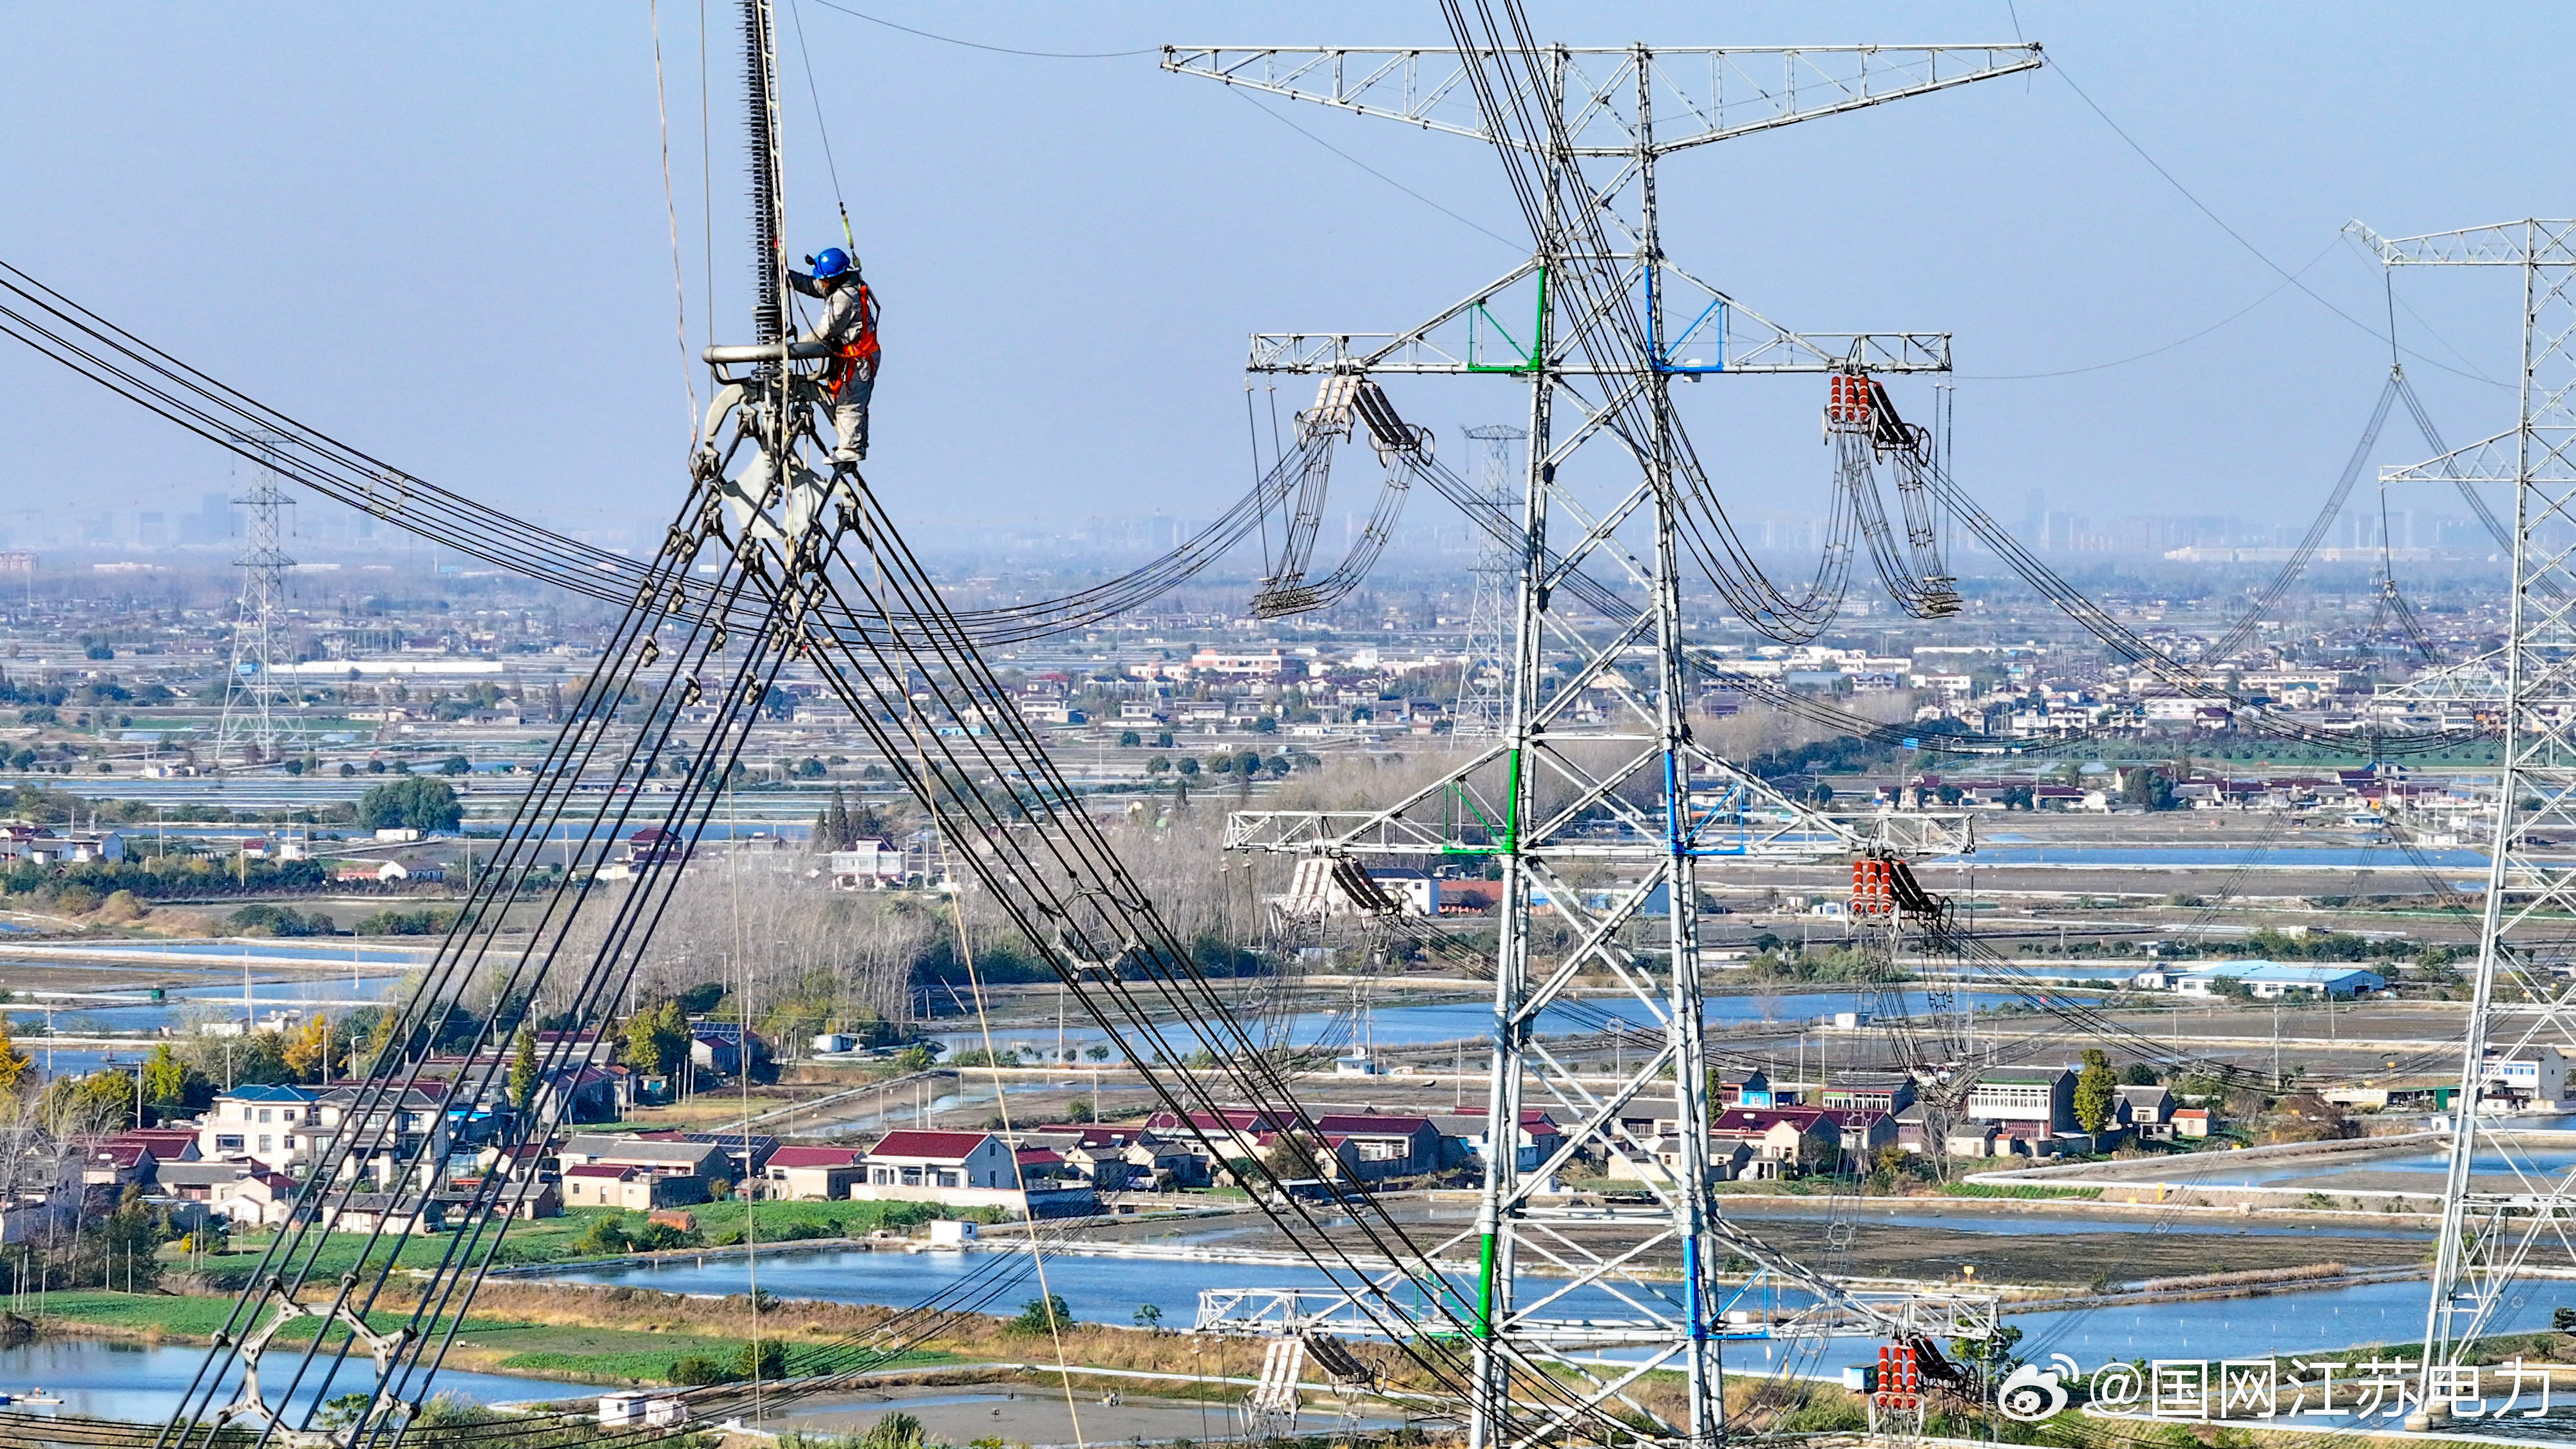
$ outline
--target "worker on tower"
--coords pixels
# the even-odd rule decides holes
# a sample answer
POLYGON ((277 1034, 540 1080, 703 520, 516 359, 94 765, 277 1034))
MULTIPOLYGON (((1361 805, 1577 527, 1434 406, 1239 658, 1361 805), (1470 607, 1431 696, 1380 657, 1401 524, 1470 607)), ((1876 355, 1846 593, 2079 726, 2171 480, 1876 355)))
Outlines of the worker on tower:
POLYGON ((810 275, 789 271, 788 277, 795 290, 825 301, 822 316, 800 341, 830 345, 837 352, 821 383, 838 441, 833 455, 835 464, 844 466, 866 459, 869 409, 880 360, 877 302, 861 274, 859 261, 841 248, 827 248, 806 260, 813 270, 810 275))

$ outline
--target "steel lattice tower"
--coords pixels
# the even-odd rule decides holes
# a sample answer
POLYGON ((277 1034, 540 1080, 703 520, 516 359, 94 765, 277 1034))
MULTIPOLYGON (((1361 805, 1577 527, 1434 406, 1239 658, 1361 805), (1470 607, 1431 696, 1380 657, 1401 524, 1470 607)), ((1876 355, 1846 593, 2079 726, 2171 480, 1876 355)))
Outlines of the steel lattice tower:
POLYGON ((2426 1335, 2422 1404, 2436 1406, 2444 1369, 2457 1369, 2537 1250, 2562 1274, 2575 1256, 2576 1169, 2548 1166, 2480 1111, 2480 1098, 2505 1083, 2508 1063, 2543 1061, 2551 1050, 2576 1055, 2576 945, 2568 939, 2564 918, 2576 905, 2576 548, 2569 543, 2576 520, 2576 220, 2530 220, 2411 237, 2381 238, 2355 222, 2349 229, 2372 246, 2385 266, 2518 267, 2523 284, 2518 424, 2511 430, 2412 467, 2384 470, 2383 482, 2507 484, 2514 488, 2512 586, 2501 670, 2505 680, 2503 753, 2471 1013, 2466 1031, 2426 1335), (2482 1159, 2503 1169, 2472 1169, 2482 1159))
MULTIPOLYGON (((1671 263, 1661 246, 1655 196, 1659 161, 1685 148, 2036 67, 2037 47, 2033 46, 1605 49, 1166 48, 1166 69, 1492 143, 1545 206, 1528 260, 1410 332, 1255 335, 1250 367, 1263 373, 1507 375, 1527 387, 1527 461, 1518 483, 1503 727, 1440 782, 1377 812, 1237 812, 1227 844, 1289 853, 1480 860, 1501 871, 1483 1193, 1474 1226, 1429 1248, 1434 1257, 1475 1264, 1461 1293, 1477 1388, 1466 1412, 1475 1449, 1577 1442, 1709 1446, 1725 1437, 1722 1344, 1729 1337, 1826 1332, 1983 1338, 1994 1330, 1992 1301, 1851 1293, 1774 1251, 1720 1213, 1710 1160, 1711 1097, 1703 1039, 1698 885, 1704 860, 1784 849, 1813 857, 1854 843, 1693 741, 1682 603, 1683 445, 1671 406, 1671 380, 1733 373, 1946 371, 1946 334, 1804 335, 1776 327, 1671 263), (1653 1039, 1615 1084, 1539 1041, 1540 1014, 1569 1000, 1581 980, 1617 988, 1616 1006, 1653 1039), (1593 1143, 1623 1158, 1654 1202, 1617 1208, 1563 1208, 1553 1178, 1593 1143), (1561 585, 1578 568, 1642 599, 1635 615, 1614 621, 1588 611, 1561 585), (1566 1145, 1545 1159, 1516 1145, 1525 1108, 1553 1113, 1566 1145), (1651 1371, 1683 1376, 1687 1408, 1649 1412, 1630 1389, 1651 1371), (1500 132, 1480 108, 1498 90, 1531 121, 1500 132), (1730 1256, 1758 1265, 1754 1287, 1722 1290, 1716 1277, 1730 1256), (1729 1307, 1758 1308, 1759 1329, 1730 1329, 1729 1307)), ((1271 1323, 1281 1332, 1333 1327, 1332 1310, 1292 1303, 1271 1323)))
MULTIPOLYGON (((1503 676, 1509 661, 1506 618, 1518 562, 1500 540, 1488 535, 1481 539, 1471 574, 1472 595, 1466 621, 1461 682, 1452 726, 1455 737, 1489 738, 1501 735, 1507 711, 1503 676)), ((1501 510, 1515 509, 1514 486, 1521 473, 1517 447, 1528 438, 1524 429, 1505 424, 1487 424, 1463 430, 1478 454, 1476 481, 1483 500, 1501 510)))
POLYGON ((274 470, 260 465, 247 492, 231 501, 245 509, 245 549, 234 565, 243 571, 230 665, 214 760, 218 768, 274 762, 281 748, 299 734, 292 713, 297 706, 293 686, 276 673, 278 616, 285 599, 285 572, 294 562, 281 548, 283 510, 293 505, 274 470))

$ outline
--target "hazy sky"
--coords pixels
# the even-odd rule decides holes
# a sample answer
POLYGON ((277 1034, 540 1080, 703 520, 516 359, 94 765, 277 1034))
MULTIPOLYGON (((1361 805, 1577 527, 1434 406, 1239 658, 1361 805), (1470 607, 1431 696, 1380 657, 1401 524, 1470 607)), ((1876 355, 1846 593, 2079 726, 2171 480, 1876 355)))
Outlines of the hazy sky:
MULTIPOLYGON (((2574 210, 2562 72, 2576 20, 2556 6, 2084 5, 1533 5, 1541 34, 1580 44, 2041 40, 2061 68, 1701 149, 1665 173, 1674 257, 1790 326, 1955 331, 1961 477, 2014 522, 2029 488, 2102 518, 2137 512, 2305 516, 2341 465, 2385 371, 2385 345, 2292 288, 2167 183, 2076 95, 2070 80, 2251 244, 2373 330, 2385 325, 2380 278, 2336 232, 2353 216, 2396 234, 2574 210)), ((648 4, 95 5, 0 8, 0 255, 221 377, 424 476, 590 531, 667 517, 682 482, 685 394, 679 343, 648 4)), ((1245 485, 1242 338, 1253 329, 1393 329, 1435 311, 1513 262, 1515 250, 1391 187, 1215 84, 1160 73, 1151 54, 1079 61, 1012 56, 924 39, 801 0, 783 0, 795 251, 838 236, 806 59, 865 260, 888 309, 872 478, 907 516, 1005 520, 1161 509, 1204 517, 1245 485)), ((229 459, 22 352, 0 351, 0 511, 188 499, 225 481, 229 459)), ((989 45, 1086 53, 1204 42, 1440 44, 1431 5, 1005 5, 859 0, 869 15, 989 45)), ((1826 481, 1818 380, 1717 380, 1693 394, 1700 452, 1746 514, 1797 514, 1826 481)), ((1473 143, 1279 101, 1271 109, 1492 232, 1520 234, 1495 162, 1473 143)), ((2401 339, 2441 363, 2503 380, 2513 368, 2518 287, 2510 275, 2413 272, 2399 278, 2401 339)), ((658 12, 691 352, 708 332, 698 5, 658 12)), ((711 4, 717 334, 745 334, 732 5, 711 4)), ((1443 429, 1520 414, 1510 383, 1482 378, 1398 386, 1398 406, 1443 429)), ((2507 427, 2510 392, 2414 363, 2419 385, 2455 442, 2507 427)), ((2392 427, 2388 461, 2420 450, 2392 427)))

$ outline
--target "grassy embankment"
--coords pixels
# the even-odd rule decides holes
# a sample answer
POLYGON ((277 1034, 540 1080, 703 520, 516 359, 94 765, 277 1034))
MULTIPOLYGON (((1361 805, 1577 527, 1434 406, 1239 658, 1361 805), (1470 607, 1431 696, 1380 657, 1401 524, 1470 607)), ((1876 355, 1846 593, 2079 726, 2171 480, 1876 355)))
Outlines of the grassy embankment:
MULTIPOLYGON (((734 1359, 751 1334, 746 1300, 693 1300, 674 1295, 518 1283, 496 1278, 482 1289, 450 1361, 460 1368, 538 1374, 597 1382, 663 1381, 677 1356, 734 1359), (639 1301, 656 1305, 646 1316, 633 1311, 639 1301)), ((171 1290, 163 1293, 61 1292, 45 1295, 40 1312, 48 1332, 206 1341, 222 1326, 237 1291, 258 1273, 269 1237, 242 1236, 226 1254, 190 1256, 166 1249, 163 1267, 171 1290)), ((748 1221, 762 1243, 863 1236, 879 1227, 900 1226, 928 1215, 920 1205, 843 1202, 763 1202, 753 1206, 739 1201, 697 1206, 697 1234, 708 1248, 740 1243, 748 1221)), ((617 1218, 639 1228, 642 1216, 584 1208, 554 1219, 512 1223, 497 1258, 511 1264, 576 1263, 602 1256, 585 1241, 602 1219, 617 1218)), ((445 1238, 382 1239, 360 1260, 364 1234, 329 1234, 313 1264, 308 1281, 331 1285, 349 1271, 372 1270, 392 1257, 400 1268, 431 1268, 449 1245, 445 1238)), ((762 1315, 763 1337, 790 1341, 790 1373, 831 1372, 848 1365, 850 1352, 828 1353, 815 1333, 834 1322, 845 1332, 862 1331, 833 1305, 812 1305, 812 1311, 773 1308, 762 1315), (785 1328, 771 1325, 784 1312, 792 1319, 785 1328)), ((410 1303, 414 1280, 399 1274, 388 1286, 387 1305, 410 1303)), ((900 1362, 937 1363, 944 1355, 909 1355, 900 1362)), ((403 1315, 385 1311, 370 1318, 389 1327, 403 1315)))
MULTIPOLYGON (((524 1374, 601 1384, 667 1383, 684 1357, 737 1363, 752 1334, 753 1306, 744 1296, 710 1299, 615 1287, 538 1284, 501 1280, 487 1284, 462 1326, 447 1365, 461 1370, 524 1374)), ((774 1304, 757 1314, 761 1339, 786 1348, 785 1376, 805 1376, 884 1368, 933 1374, 991 1364, 1053 1365, 1058 1357, 1053 1335, 989 1314, 952 1314, 899 1357, 880 1359, 869 1341, 902 1312, 885 1307, 798 1302, 774 1304)), ((1077 1370, 1085 1366, 1222 1378, 1258 1376, 1265 1344, 1257 1340, 1204 1340, 1175 1332, 1076 1322, 1062 1333, 1063 1361, 1077 1370)), ((230 1301, 210 1296, 69 1292, 48 1295, 41 1312, 43 1330, 152 1341, 206 1342, 222 1324, 230 1301)), ((1384 1362, 1393 1386, 1426 1388, 1427 1376, 1383 1345, 1361 1345, 1361 1353, 1384 1362)), ((388 1294, 401 1300, 369 1317, 378 1328, 397 1324, 414 1288, 398 1279, 388 1294)), ((1006 1294, 994 1307, 1009 1314, 1036 1292, 1032 1286, 1006 1294)))

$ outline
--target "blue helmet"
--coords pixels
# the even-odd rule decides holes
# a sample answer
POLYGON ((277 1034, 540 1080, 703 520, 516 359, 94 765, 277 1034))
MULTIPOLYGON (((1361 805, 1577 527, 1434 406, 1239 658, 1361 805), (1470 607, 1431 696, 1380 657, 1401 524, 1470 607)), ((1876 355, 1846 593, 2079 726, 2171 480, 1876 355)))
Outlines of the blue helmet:
POLYGON ((813 267, 813 277, 819 281, 834 279, 853 269, 853 261, 847 252, 840 248, 826 248, 818 254, 808 259, 813 267))

